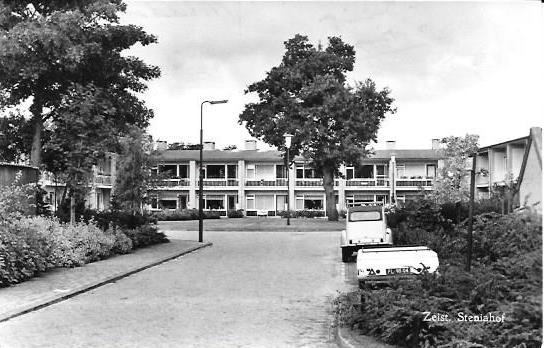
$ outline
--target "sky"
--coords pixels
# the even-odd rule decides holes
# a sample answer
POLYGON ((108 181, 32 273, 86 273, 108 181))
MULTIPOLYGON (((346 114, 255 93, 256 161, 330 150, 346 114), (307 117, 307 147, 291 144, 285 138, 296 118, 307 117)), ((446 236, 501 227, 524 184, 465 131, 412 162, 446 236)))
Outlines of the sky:
MULTIPOLYGON (((200 105, 203 100, 229 99, 228 104, 204 105, 204 141, 215 141, 217 149, 231 144, 242 148, 244 140, 250 139, 249 132, 237 122, 245 104, 257 101, 257 96, 243 93, 248 85, 264 78, 267 71, 279 64, 285 50, 283 43, 297 33, 308 36, 312 43, 326 43, 329 36, 339 36, 356 49, 355 69, 347 76, 350 84, 370 78, 381 88, 389 87, 398 113, 386 117, 379 130, 376 149, 384 148, 386 140, 395 140, 397 148, 431 148, 431 139, 454 135, 479 134, 481 147, 527 135, 531 126, 542 126, 544 117, 544 7, 539 1, 450 2, 200 2, 125 0, 128 6, 121 22, 135 24, 158 36, 158 43, 143 47, 137 45, 125 54, 141 57, 145 62, 161 67, 162 77, 149 83, 149 88, 141 96, 155 112, 149 131, 155 139, 171 142, 199 143, 200 105)), ((266 145, 259 142, 259 149, 267 149, 266 145)))

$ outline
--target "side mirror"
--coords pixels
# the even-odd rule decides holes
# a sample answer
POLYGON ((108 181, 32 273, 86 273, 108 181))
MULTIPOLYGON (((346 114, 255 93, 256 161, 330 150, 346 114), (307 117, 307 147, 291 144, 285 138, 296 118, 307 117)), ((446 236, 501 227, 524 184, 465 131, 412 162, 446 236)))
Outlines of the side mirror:
POLYGON ((390 228, 386 228, 386 234, 391 234, 391 232, 392 232, 390 228))

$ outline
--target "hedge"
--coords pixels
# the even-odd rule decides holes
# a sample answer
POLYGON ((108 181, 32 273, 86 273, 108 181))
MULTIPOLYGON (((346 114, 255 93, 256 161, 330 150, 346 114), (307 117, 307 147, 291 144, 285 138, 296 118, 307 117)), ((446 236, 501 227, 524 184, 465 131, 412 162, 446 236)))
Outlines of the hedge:
POLYGON ((102 230, 94 223, 79 222, 73 225, 62 223, 58 219, 39 216, 31 217, 13 216, 7 219, 0 220, 0 288, 24 281, 52 268, 81 266, 87 263, 103 259, 115 254, 126 254, 135 248, 168 241, 163 233, 158 232, 156 227, 148 224, 132 229, 112 229, 102 230))

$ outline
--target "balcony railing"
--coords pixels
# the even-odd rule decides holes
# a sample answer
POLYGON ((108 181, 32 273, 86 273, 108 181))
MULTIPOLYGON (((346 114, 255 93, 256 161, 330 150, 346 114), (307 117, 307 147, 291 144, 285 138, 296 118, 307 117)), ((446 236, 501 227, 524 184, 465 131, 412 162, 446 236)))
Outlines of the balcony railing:
POLYGON ((287 179, 283 179, 279 178, 281 179, 271 180, 246 180, 245 184, 248 186, 252 187, 259 186, 287 186, 287 179))
POLYGON ((396 183, 397 187, 428 187, 432 186, 434 179, 435 178, 427 177, 425 178, 401 178, 397 179, 396 183))
POLYGON ((112 177, 109 175, 96 175, 94 179, 94 183, 100 185, 104 185, 111 186, 112 184, 112 177))
POLYGON ((346 180, 346 186, 360 186, 379 187, 384 187, 389 186, 389 181, 387 178, 379 177, 377 178, 366 178, 358 179, 358 178, 346 180))
POLYGON ((189 186, 190 182, 189 179, 185 178, 181 179, 169 179, 163 180, 161 186, 166 187, 170 187, 189 186))
MULTIPOLYGON (((203 181, 203 185, 206 186, 218 186, 222 187, 229 186, 238 186, 238 180, 236 179, 204 179, 203 181)), ((199 181, 197 181, 197 185, 199 185, 199 181)))
POLYGON ((323 180, 321 179, 297 179, 296 182, 296 186, 315 187, 324 185, 323 184, 323 180))

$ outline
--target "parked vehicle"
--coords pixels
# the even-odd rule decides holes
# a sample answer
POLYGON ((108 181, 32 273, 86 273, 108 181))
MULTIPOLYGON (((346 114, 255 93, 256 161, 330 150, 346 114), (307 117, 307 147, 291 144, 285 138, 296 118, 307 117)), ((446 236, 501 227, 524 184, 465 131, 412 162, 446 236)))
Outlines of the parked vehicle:
POLYGON ((431 273, 436 272, 439 265, 437 253, 425 246, 409 246, 407 247, 386 247, 380 248, 360 249, 357 254, 357 276, 360 288, 362 288, 367 284, 381 284, 390 282, 394 278, 407 278, 425 272, 431 273))
POLYGON ((407 246, 397 247, 393 246, 393 233, 387 226, 387 219, 384 206, 376 205, 349 207, 346 218, 346 229, 342 231, 341 238, 342 261, 347 262, 351 259, 353 252, 357 251, 357 277, 361 288, 367 283, 387 283, 393 278, 401 278, 408 277, 425 272, 433 273, 437 270, 439 263, 437 253, 425 246, 407 246))
POLYGON ((341 238, 342 262, 348 262, 351 258, 353 253, 365 246, 367 247, 372 246, 376 247, 378 246, 393 245, 392 231, 387 226, 385 211, 383 206, 379 205, 371 205, 369 206, 358 206, 349 208, 346 217, 346 229, 341 232, 341 238))

